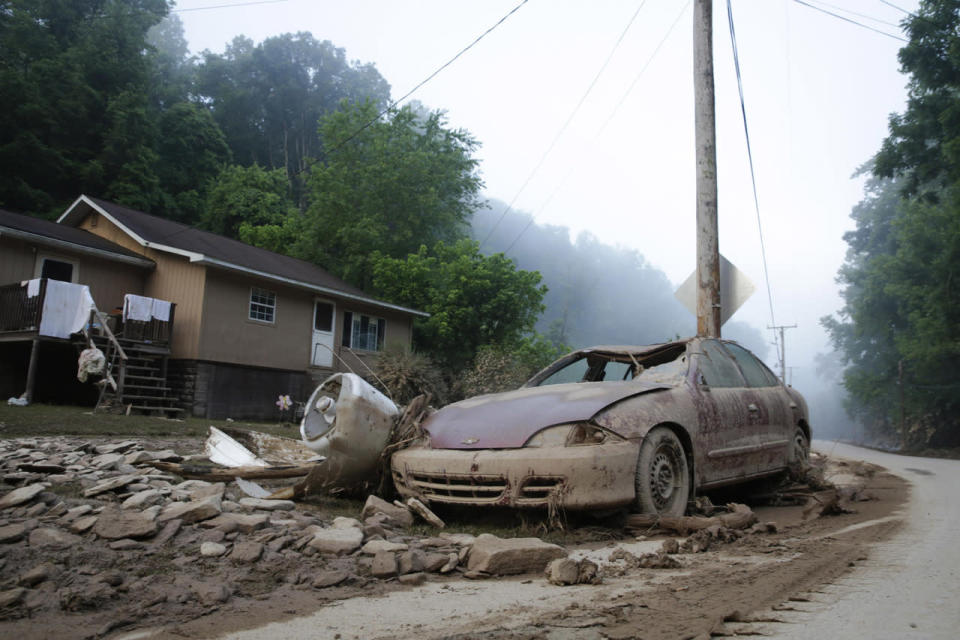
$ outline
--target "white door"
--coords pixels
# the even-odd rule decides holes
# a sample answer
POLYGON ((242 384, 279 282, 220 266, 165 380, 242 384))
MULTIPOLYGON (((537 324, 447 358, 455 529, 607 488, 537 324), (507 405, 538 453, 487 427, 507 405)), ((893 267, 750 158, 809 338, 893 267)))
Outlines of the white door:
POLYGON ((314 305, 312 338, 311 347, 311 365, 322 367, 333 367, 334 332, 335 324, 335 304, 331 301, 316 299, 314 305))

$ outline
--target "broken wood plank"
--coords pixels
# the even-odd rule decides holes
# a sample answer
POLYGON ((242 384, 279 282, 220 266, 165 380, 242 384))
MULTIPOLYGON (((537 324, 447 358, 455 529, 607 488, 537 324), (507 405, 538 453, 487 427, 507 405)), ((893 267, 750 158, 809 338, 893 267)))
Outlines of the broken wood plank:
POLYGON ((317 464, 299 465, 289 465, 269 467, 250 467, 218 468, 157 461, 147 462, 152 467, 175 474, 185 478, 209 480, 221 480, 238 478, 251 479, 273 479, 299 477, 307 475, 318 466, 317 464))

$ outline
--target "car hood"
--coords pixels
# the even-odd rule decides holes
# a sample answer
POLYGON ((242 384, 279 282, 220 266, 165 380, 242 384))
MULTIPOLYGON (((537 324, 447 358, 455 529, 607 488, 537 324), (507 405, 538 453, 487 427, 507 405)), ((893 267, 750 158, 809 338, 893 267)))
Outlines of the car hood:
POLYGON ((519 448, 523 446, 531 436, 546 427, 571 422, 588 420, 608 406, 630 397, 661 389, 669 389, 670 385, 627 381, 618 382, 574 383, 525 388, 509 392, 475 397, 449 405, 434 414, 425 422, 424 427, 429 434, 432 448, 457 449, 519 448))

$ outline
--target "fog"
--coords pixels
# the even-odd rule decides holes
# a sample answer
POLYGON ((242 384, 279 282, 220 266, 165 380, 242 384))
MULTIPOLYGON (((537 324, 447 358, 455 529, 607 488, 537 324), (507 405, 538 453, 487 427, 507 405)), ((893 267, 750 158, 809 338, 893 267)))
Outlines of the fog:
MULTIPOLYGON (((673 290, 694 270, 694 169, 691 19, 690 6, 675 0, 612 0, 588 5, 576 0, 530 0, 410 97, 431 108, 446 110, 450 126, 467 129, 480 141, 481 172, 492 212, 480 211, 475 224, 481 240, 508 201, 515 205, 483 250, 506 250, 522 267, 540 269, 550 290, 540 330, 562 327, 570 343, 652 342, 694 332, 694 318, 673 299, 673 290)), ((904 108, 906 78, 898 73, 897 51, 903 43, 788 0, 736 0, 733 6, 759 205, 756 212, 724 2, 713 3, 721 252, 753 281, 757 291, 724 327, 724 335, 741 341, 777 368, 770 324, 799 325, 786 332, 788 379, 808 397, 816 435, 856 435, 856 429, 843 413, 839 378, 817 373, 817 356, 828 357, 831 348, 818 320, 842 307, 834 278, 847 250, 841 235, 850 228, 849 210, 862 196, 862 182, 852 174, 880 148, 890 114, 904 108)), ((219 51, 237 34, 260 41, 269 36, 305 30, 346 50, 348 58, 373 63, 391 85, 394 99, 410 91, 518 5, 518 0, 385 2, 381 0, 343 2, 304 0, 234 6, 203 0, 181 0, 177 6, 192 52, 219 51)), ((897 36, 902 13, 878 0, 834 0, 823 7, 897 36)), ((917 0, 895 3, 913 11, 917 0)))

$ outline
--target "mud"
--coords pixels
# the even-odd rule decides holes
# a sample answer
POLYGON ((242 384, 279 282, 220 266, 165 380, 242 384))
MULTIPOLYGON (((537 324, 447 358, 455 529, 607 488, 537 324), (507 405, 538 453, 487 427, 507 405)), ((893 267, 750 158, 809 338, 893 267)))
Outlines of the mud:
MULTIPOLYGON (((870 544, 891 534, 901 524, 892 516, 907 497, 907 483, 882 471, 834 467, 831 474, 846 473, 858 489, 876 499, 850 504, 853 513, 804 519, 802 506, 753 507, 761 523, 775 522, 777 527, 730 537, 714 536, 705 552, 670 554, 672 561, 631 562, 629 558, 655 557, 664 550, 684 549, 685 539, 657 534, 639 539, 611 530, 611 540, 572 547, 571 558, 589 558, 601 567, 602 583, 553 586, 540 574, 468 582, 459 574, 430 574, 422 586, 406 586, 398 578, 376 579, 353 557, 291 552, 264 553, 258 560, 240 561, 224 556, 204 557, 198 552, 202 541, 232 544, 257 541, 257 533, 226 540, 207 529, 188 525, 172 533, 165 544, 110 548, 110 542, 89 534, 65 548, 0 544, 0 567, 4 590, 25 589, 21 600, 0 610, 0 636, 21 638, 84 637, 133 638, 137 637, 242 638, 313 636, 364 638, 679 638, 729 634, 751 621, 750 613, 788 604, 791 595, 810 590, 851 570, 869 554, 870 544), (28 573, 49 573, 37 582, 28 573)), ((297 513, 313 522, 326 525, 332 516, 299 504, 297 513)), ((171 443, 153 441, 150 448, 167 448, 171 443)))

